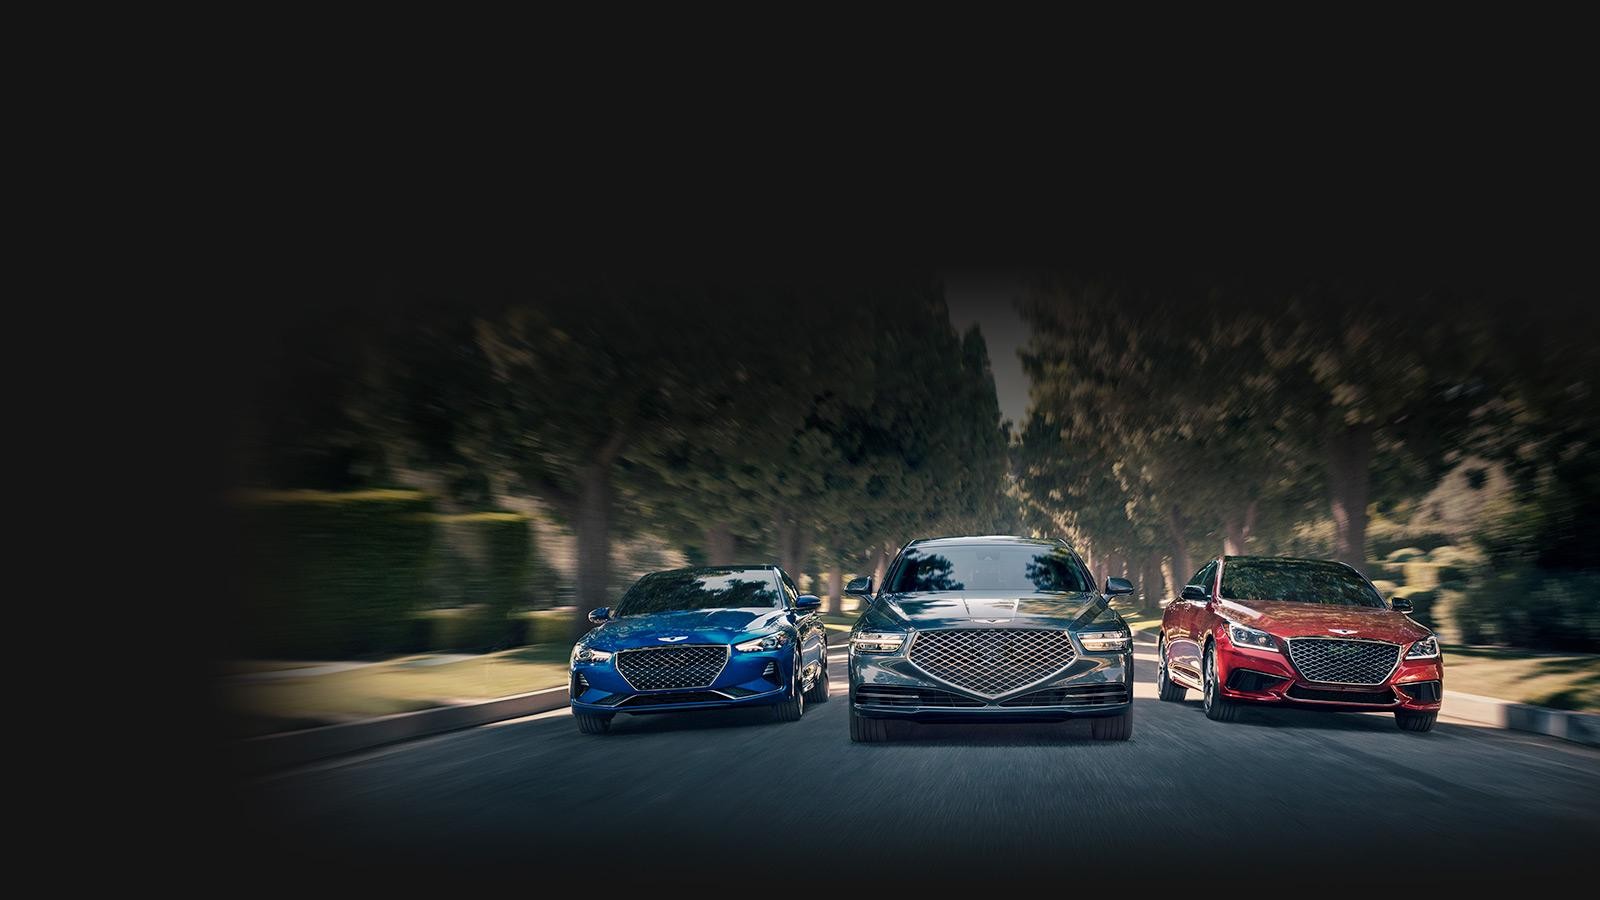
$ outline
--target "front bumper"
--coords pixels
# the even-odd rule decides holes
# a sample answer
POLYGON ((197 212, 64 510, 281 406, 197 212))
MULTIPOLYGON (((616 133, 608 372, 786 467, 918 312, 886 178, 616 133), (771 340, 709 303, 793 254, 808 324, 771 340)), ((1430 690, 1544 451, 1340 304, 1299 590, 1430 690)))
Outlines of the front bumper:
POLYGON ((618 671, 615 656, 603 663, 577 663, 569 672, 569 698, 572 709, 598 714, 619 713, 643 714, 775 704, 787 701, 793 666, 792 649, 781 648, 765 652, 742 652, 732 649, 724 668, 708 686, 676 689, 636 690, 618 671))
POLYGON ((1080 653, 1063 669, 1040 682, 999 697, 988 697, 930 677, 902 654, 884 655, 851 653, 849 665, 850 696, 853 710, 863 717, 934 722, 962 722, 1019 723, 1121 715, 1131 708, 1133 689, 1133 659, 1131 650, 1111 653, 1080 653))
POLYGON ((1375 685, 1349 685, 1320 683, 1305 679, 1296 671, 1285 654, 1234 645, 1220 640, 1216 646, 1219 689, 1222 696, 1233 700, 1345 711, 1361 710, 1376 711, 1402 710, 1420 712, 1436 711, 1440 708, 1443 688, 1443 667, 1441 658, 1407 660, 1403 658, 1385 682, 1375 685))

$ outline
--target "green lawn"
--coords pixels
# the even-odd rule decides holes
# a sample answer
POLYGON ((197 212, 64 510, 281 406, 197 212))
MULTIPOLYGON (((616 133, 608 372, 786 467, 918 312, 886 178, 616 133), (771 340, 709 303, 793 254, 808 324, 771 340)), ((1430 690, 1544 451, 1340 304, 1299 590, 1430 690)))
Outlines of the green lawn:
POLYGON ((466 660, 429 665, 438 655, 409 656, 345 672, 227 684, 227 691, 234 718, 233 731, 241 737, 423 709, 465 700, 483 700, 565 684, 570 644, 543 644, 478 656, 466 660))
POLYGON ((1458 691, 1560 709, 1600 711, 1600 654, 1531 655, 1527 652, 1500 648, 1448 646, 1444 647, 1446 691, 1458 691))

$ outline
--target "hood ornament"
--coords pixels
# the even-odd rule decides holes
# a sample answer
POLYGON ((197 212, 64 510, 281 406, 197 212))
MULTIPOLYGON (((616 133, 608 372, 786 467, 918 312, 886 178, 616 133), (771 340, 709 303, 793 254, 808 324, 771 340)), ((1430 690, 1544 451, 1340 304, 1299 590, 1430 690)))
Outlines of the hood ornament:
POLYGON ((673 643, 683 641, 687 639, 687 635, 680 636, 657 637, 657 640, 662 642, 673 643))
POLYGON ((1329 628, 1328 631, 1335 634, 1344 635, 1349 635, 1356 634, 1357 630, 1353 629, 1329 628))
POLYGON ((990 624, 995 624, 1009 621, 1009 618, 974 618, 970 621, 981 623, 990 624))

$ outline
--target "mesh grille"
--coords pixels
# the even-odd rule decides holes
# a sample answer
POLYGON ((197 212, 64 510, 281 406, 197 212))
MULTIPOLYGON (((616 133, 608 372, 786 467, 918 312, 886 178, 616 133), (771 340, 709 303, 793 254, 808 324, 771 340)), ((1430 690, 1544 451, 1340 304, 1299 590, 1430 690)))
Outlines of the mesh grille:
POLYGON ((1289 654, 1297 670, 1309 681, 1340 684, 1374 685, 1383 683, 1395 667, 1401 648, 1398 644, 1321 638, 1295 638, 1289 640, 1289 654))
POLYGON ((620 673, 634 690, 676 689, 709 687, 720 673, 727 660, 729 649, 726 645, 691 645, 685 646, 628 650, 617 654, 617 666, 620 673))
POLYGON ((657 706, 696 703, 718 702, 728 700, 722 694, 705 691, 664 694, 639 694, 626 698, 625 703, 630 707, 657 706))
POLYGON ((1287 696, 1295 699, 1322 702, 1358 704, 1391 705, 1395 703, 1395 696, 1389 691, 1320 690, 1299 685, 1293 685, 1287 692, 1287 696))
POLYGON ((986 696, 998 696, 1039 681, 1069 665, 1075 657, 1071 641, 1066 631, 1022 629, 952 629, 918 632, 909 656, 911 661, 927 673, 943 681, 986 696))

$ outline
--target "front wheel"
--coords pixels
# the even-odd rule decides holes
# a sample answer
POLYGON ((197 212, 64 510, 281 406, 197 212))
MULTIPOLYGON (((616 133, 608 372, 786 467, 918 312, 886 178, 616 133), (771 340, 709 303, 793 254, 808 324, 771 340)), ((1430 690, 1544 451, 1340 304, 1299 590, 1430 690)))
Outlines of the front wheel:
POLYGON ((1159 700, 1167 702, 1176 702, 1183 701, 1186 696, 1187 689, 1171 680, 1168 674, 1167 649, 1163 637, 1158 643, 1158 660, 1157 683, 1159 700))
POLYGON ((580 732, 586 734, 604 734, 608 732, 613 715, 593 714, 574 710, 572 714, 580 732))
POLYGON ((1125 741, 1130 739, 1133 731, 1133 717, 1132 710, 1130 709, 1119 716, 1111 717, 1095 718, 1091 720, 1091 735, 1095 740, 1118 741, 1125 741))
POLYGON ((896 728, 900 723, 890 720, 870 718, 860 715, 852 708, 849 715, 851 741, 856 742, 888 742, 896 736, 898 729, 896 728))
POLYGON ((1214 647, 1208 646, 1205 652, 1204 666, 1205 670, 1203 703, 1205 712, 1208 718, 1214 721, 1231 722, 1237 719, 1240 711, 1239 704, 1222 696, 1220 691, 1214 647))
POLYGON ((1417 712, 1402 710, 1397 710, 1395 714, 1397 726, 1402 730, 1412 732, 1429 732, 1434 726, 1438 716, 1438 712, 1417 712))
POLYGON ((791 669, 791 684, 788 696, 784 701, 772 707, 774 719, 780 722, 788 722, 797 721, 803 717, 806 697, 802 689, 801 676, 801 664, 798 655, 794 659, 791 669))
POLYGON ((828 702, 829 697, 829 688, 830 684, 826 656, 820 664, 819 672, 811 690, 806 693, 806 702, 817 704, 828 702))

